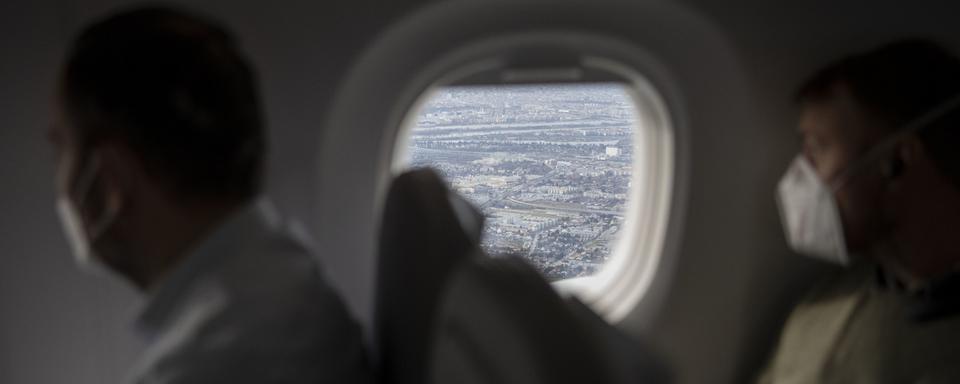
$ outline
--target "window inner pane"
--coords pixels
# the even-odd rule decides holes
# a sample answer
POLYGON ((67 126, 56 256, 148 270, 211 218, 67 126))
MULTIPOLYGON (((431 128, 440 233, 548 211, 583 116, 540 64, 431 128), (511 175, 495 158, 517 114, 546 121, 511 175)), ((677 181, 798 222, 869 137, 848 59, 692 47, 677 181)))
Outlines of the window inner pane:
POLYGON ((479 207, 487 217, 482 246, 490 255, 511 254, 526 258, 551 281, 594 274, 609 257, 623 223, 631 181, 634 150, 635 105, 621 84, 591 84, 480 86, 453 86, 439 89, 420 111, 409 141, 410 166, 436 168, 453 188, 479 207))

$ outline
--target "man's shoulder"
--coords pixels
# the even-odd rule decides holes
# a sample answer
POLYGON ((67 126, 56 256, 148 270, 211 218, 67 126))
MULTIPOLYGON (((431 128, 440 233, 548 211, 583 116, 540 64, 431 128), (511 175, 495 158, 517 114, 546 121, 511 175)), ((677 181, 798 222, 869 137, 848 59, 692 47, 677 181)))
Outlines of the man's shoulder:
POLYGON ((350 320, 344 304, 336 291, 326 280, 320 260, 313 251, 309 240, 285 223, 265 228, 259 233, 251 234, 242 247, 236 250, 236 254, 228 256, 218 272, 218 280, 231 299, 227 310, 249 312, 269 313, 274 317, 285 315, 304 321, 315 321, 317 317, 324 318, 328 322, 334 319, 350 320))
POLYGON ((225 254, 220 257, 215 273, 228 290, 236 290, 235 294, 283 294, 275 290, 285 290, 290 294, 330 290, 324 280, 320 259, 316 256, 312 242, 304 229, 297 222, 284 220, 278 214, 265 210, 255 224, 250 224, 233 239, 234 245, 221 249, 225 254))
POLYGON ((876 280, 876 266, 868 264, 861 264, 852 267, 833 270, 823 274, 807 293, 798 306, 803 307, 804 305, 815 304, 822 301, 829 301, 841 297, 857 294, 867 288, 871 287, 876 280))
POLYGON ((237 238, 234 246, 222 248, 226 253, 217 258, 218 264, 188 289, 181 309, 159 334, 152 348, 154 356, 148 358, 145 376, 174 377, 178 379, 158 382, 257 382, 272 381, 299 382, 295 378, 310 379, 325 378, 340 382, 356 382, 345 378, 364 376, 364 356, 361 330, 334 289, 323 278, 318 260, 305 242, 283 225, 265 225, 244 232, 243 238, 237 238))
POLYGON ((801 302, 794 307, 781 332, 776 350, 763 373, 760 382, 778 382, 785 379, 791 382, 817 382, 823 373, 821 369, 831 359, 832 347, 838 339, 842 337, 846 323, 855 310, 865 287, 869 287, 870 269, 867 265, 853 268, 832 271, 822 276, 801 302))

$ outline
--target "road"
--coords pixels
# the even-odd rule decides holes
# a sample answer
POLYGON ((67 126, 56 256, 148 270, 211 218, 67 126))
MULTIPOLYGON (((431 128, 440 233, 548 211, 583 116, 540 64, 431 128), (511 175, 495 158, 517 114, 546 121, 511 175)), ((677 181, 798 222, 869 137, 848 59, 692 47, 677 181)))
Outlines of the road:
POLYGON ((589 208, 578 208, 539 203, 533 203, 516 200, 508 197, 506 200, 516 204, 529 206, 537 208, 547 209, 557 211, 583 213, 604 214, 608 215, 623 216, 622 212, 618 210, 617 211, 593 209, 589 208))

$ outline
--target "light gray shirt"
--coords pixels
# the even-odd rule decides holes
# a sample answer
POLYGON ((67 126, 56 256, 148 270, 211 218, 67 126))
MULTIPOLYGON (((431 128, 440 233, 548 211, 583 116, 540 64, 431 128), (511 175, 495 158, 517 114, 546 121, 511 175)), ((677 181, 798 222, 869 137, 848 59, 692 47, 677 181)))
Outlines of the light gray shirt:
MULTIPOLYGON (((955 313, 919 320, 914 309, 923 308, 924 299, 878 286, 877 268, 863 264, 858 268, 845 271, 819 285, 791 314, 784 328, 775 354, 760 379, 759 384, 941 384, 960 383, 960 318, 955 313)), ((940 298, 955 300, 955 287, 945 286, 927 299, 936 299, 939 294, 948 295, 940 298)))
POLYGON ((135 369, 132 382, 140 384, 236 383, 366 383, 370 381, 359 327, 350 316, 340 298, 324 280, 317 260, 308 249, 306 239, 283 222, 268 203, 262 200, 235 214, 205 239, 148 295, 144 310, 137 321, 137 327, 146 339, 147 349, 135 369))

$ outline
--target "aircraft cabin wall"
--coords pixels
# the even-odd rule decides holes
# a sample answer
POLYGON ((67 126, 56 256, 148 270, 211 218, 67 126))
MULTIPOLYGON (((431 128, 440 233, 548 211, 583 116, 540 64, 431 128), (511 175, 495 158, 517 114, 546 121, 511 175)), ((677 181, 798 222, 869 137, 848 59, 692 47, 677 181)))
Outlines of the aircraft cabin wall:
MULTIPOLYGON (((689 153, 685 209, 667 249, 677 260, 662 260, 659 271, 637 310, 625 314, 619 324, 633 334, 643 334, 672 360, 681 383, 746 382, 759 367, 790 304, 812 280, 821 267, 786 252, 773 202, 773 185, 797 149, 792 128, 795 112, 789 102, 794 87, 812 70, 838 56, 901 36, 932 35, 960 47, 960 26, 953 19, 948 2, 913 3, 908 7, 895 0, 872 1, 867 5, 826 0, 742 1, 735 6, 720 0, 686 0, 648 8, 662 10, 699 33, 663 30, 662 43, 676 35, 677 44, 700 44, 721 57, 716 67, 710 61, 681 63, 666 72, 700 67, 702 78, 731 76, 708 82, 702 87, 680 81, 668 91, 667 100, 685 100, 683 114, 674 118, 684 126, 689 153), (711 126, 696 116, 717 116, 723 123, 711 126)), ((0 85, 0 172, 7 186, 1 190, 3 219, 0 228, 0 381, 4 383, 115 383, 141 348, 128 326, 136 310, 136 294, 120 281, 83 275, 75 269, 54 213, 53 157, 44 140, 53 85, 63 54, 78 28, 113 7, 138 3, 115 0, 39 0, 0 2, 0 85)), ((321 142, 320 128, 329 123, 328 108, 338 102, 342 86, 370 48, 383 41, 383 34, 431 2, 414 0, 329 2, 295 1, 263 8, 258 2, 199 0, 182 3, 218 18, 234 31, 259 73, 271 141, 268 193, 285 213, 298 217, 318 236, 327 272, 359 318, 369 320, 371 257, 324 251, 327 238, 321 233, 340 217, 323 217, 329 180, 315 180, 323 170, 318 160, 331 142, 321 142)), ((369 241, 359 234, 349 240, 369 241)))

